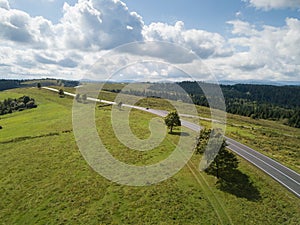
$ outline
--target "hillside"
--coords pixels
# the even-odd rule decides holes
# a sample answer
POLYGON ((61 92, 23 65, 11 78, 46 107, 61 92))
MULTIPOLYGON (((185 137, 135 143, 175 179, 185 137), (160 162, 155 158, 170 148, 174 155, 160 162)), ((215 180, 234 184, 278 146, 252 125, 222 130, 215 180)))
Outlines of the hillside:
MULTIPOLYGON (((278 86, 266 85, 244 84, 236 84, 234 85, 219 85, 223 93, 226 106, 226 111, 230 113, 250 117, 253 119, 266 119, 280 121, 285 124, 290 126, 300 128, 300 86, 278 86)), ((208 107, 207 97, 215 99, 215 96, 206 96, 201 88, 218 88, 218 85, 201 82, 195 82, 183 81, 185 82, 171 83, 152 83, 147 84, 148 88, 143 90, 130 89, 125 92, 128 94, 143 96, 154 96, 191 103, 191 101, 195 104, 208 107)), ((113 89, 107 89, 116 92, 120 92, 122 89, 113 89)))
MULTIPOLYGON (((215 184, 215 178, 197 171, 200 155, 195 155, 186 167, 173 177, 159 184, 145 187, 131 187, 118 185, 107 180, 91 169, 80 153, 76 144, 72 128, 72 97, 59 98, 57 93, 35 88, 22 88, 0 92, 0 101, 7 98, 16 98, 27 95, 35 99, 37 108, 0 116, 0 124, 3 128, 0 132, 0 163, 1 183, 0 221, 5 224, 220 224, 218 217, 226 224, 229 220, 234 224, 297 224, 300 219, 300 200, 269 177, 240 158, 239 179, 236 187, 229 190, 220 190, 215 184), (216 199, 223 208, 217 207, 216 199)), ((263 147, 269 149, 268 153, 281 159, 283 163, 299 170, 299 129, 288 127, 273 121, 256 120, 252 124, 250 118, 233 115, 228 115, 228 135, 234 136, 238 140, 260 146, 267 140, 263 147)), ((96 107, 96 122, 99 135, 113 155, 123 161, 134 164, 147 164, 164 158, 172 152, 172 147, 178 140, 178 136, 168 135, 160 146, 148 153, 129 151, 116 138, 110 122, 111 106, 107 107, 96 107)), ((148 125, 153 115, 133 110, 130 115, 131 126, 135 134, 141 138, 147 138, 149 134, 148 125)), ((137 104, 160 108, 170 109, 164 100, 151 98, 137 104)), ((115 93, 101 92, 101 99, 114 99, 115 93)), ((197 108, 201 116, 209 117, 209 111, 204 107, 197 108)), ((202 125, 209 127, 208 121, 201 121, 202 125)), ((69 92, 74 92, 74 88, 66 88, 69 92)))
POLYGON ((42 86, 49 86, 56 85, 68 87, 74 87, 80 84, 79 83, 78 81, 63 80, 47 78, 45 79, 32 79, 16 80, 10 79, 12 80, 4 79, 0 79, 0 91, 17 88, 33 87, 37 87, 38 82, 42 86))

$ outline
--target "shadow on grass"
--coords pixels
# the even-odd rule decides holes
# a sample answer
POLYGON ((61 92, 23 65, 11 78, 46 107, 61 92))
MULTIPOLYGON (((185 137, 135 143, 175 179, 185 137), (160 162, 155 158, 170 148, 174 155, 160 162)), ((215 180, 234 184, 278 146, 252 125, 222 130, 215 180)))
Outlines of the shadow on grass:
POLYGON ((185 132, 173 131, 174 132, 170 133, 169 134, 177 136, 189 136, 189 133, 185 132))
POLYGON ((221 178, 218 182, 218 188, 223 191, 234 195, 240 198, 245 198, 250 201, 254 201, 255 202, 261 200, 261 196, 259 190, 257 189, 249 178, 249 176, 245 174, 240 171, 235 169, 230 172, 230 173, 231 174, 226 176, 226 180, 221 178))

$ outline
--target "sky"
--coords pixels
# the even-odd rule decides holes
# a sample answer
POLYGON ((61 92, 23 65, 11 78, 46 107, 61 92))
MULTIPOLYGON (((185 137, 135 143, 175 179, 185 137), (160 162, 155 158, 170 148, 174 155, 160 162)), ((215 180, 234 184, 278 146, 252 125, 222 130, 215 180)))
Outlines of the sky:
MULTIPOLYGON (((117 51, 118 47, 128 43, 155 41, 162 41, 178 46, 171 49, 167 46, 153 47, 149 48, 147 53, 132 49, 126 49, 126 53, 120 53, 117 61, 125 61, 129 63, 148 54, 154 59, 162 60, 169 66, 150 63, 143 65, 132 65, 122 71, 122 77, 131 78, 142 74, 149 81, 155 81, 160 79, 171 80, 180 79, 174 68, 189 68, 188 71, 195 74, 200 71, 194 58, 184 58, 182 52, 183 48, 201 58, 201 63, 219 80, 262 80, 267 82, 286 81, 295 81, 300 82, 300 50, 298 46, 300 42, 300 0, 186 0, 143 1, 139 0, 30 0, 0 0, 0 78, 4 79, 51 77, 69 79, 82 79, 104 55, 117 51)), ((206 80, 204 75, 195 78, 206 80)), ((125 66, 124 62, 119 66, 125 66)))

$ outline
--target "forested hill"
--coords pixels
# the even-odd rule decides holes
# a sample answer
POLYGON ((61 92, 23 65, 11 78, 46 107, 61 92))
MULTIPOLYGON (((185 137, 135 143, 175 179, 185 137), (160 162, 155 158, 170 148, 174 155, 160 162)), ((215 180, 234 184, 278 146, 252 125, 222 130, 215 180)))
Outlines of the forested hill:
MULTIPOLYGON (((300 86, 278 86, 264 85, 242 84, 238 84, 234 85, 220 85, 226 100, 233 99, 242 99, 250 101, 255 101, 259 103, 273 104, 274 105, 290 109, 300 107, 300 86)), ((198 95, 203 93, 200 89, 198 84, 195 82, 182 82, 178 83, 187 93, 192 94, 198 95)), ((203 83, 200 85, 211 85, 207 84, 203 83)))
POLYGON ((28 87, 32 87, 37 86, 37 83, 40 83, 42 87, 43 86, 59 86, 72 87, 80 85, 78 81, 60 80, 59 80, 47 78, 45 79, 32 79, 20 80, 0 79, 0 91, 16 88, 28 87))
MULTIPOLYGON (((300 86, 280 86, 264 85, 242 84, 237 84, 235 85, 220 85, 221 89, 222 89, 226 104, 227 112, 251 117, 254 119, 262 119, 283 120, 285 124, 296 127, 300 127, 300 86)), ((208 106, 208 103, 202 90, 196 82, 184 81, 186 82, 175 83, 154 84, 149 88, 154 92, 161 92, 162 97, 186 101, 185 94, 177 87, 179 86, 185 90, 189 95, 195 104, 204 106, 208 106)), ((216 84, 209 84, 200 82, 201 86, 213 86, 216 84)))

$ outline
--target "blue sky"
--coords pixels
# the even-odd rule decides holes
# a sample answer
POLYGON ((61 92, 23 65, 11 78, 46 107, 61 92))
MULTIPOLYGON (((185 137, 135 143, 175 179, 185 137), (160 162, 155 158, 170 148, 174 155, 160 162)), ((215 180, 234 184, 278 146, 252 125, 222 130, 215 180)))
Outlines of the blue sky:
POLYGON ((142 15, 144 20, 147 24, 159 21, 169 23, 174 23, 174 21, 181 20, 185 22, 187 28, 204 29, 210 31, 223 33, 226 29, 226 21, 235 19, 237 16, 252 23, 261 24, 265 24, 277 26, 282 26, 287 16, 299 18, 300 14, 296 9, 287 9, 264 11, 266 10, 259 10, 240 0, 187 0, 189 1, 177 0, 151 1, 130 0, 124 0, 128 7, 142 15))
POLYGON ((135 0, 61 0, 0 0, 0 71, 2 78, 31 77, 42 77, 49 76, 69 78, 76 78, 77 74, 84 73, 102 55, 120 45, 136 41, 165 41, 177 44, 192 51, 201 57, 204 63, 211 67, 218 79, 235 80, 243 80, 260 79, 273 81, 300 80, 300 50, 295 49, 300 41, 300 0, 190 0, 186 1, 180 0, 147 1, 135 0))
MULTIPOLYGON (((187 28, 204 29, 208 31, 215 32, 225 33, 227 28, 226 21, 232 20, 236 18, 240 18, 255 24, 260 25, 266 24, 273 26, 283 26, 285 23, 285 18, 290 17, 299 18, 300 14, 297 8, 285 8, 273 10, 264 10, 253 7, 248 3, 238 0, 230 0, 226 1, 222 0, 187 0, 189 1, 177 0, 149 1, 136 0, 124 0, 124 2, 130 10, 136 12, 143 17, 144 22, 147 24, 154 22, 162 22, 172 24, 179 20, 184 21, 187 28)), ((50 20, 54 23, 58 23, 59 20, 63 15, 62 9, 65 1, 71 5, 75 5, 78 0, 42 0, 38 1, 34 0, 11 0, 10 5, 14 8, 23 10, 33 16, 42 16, 50 20)))

